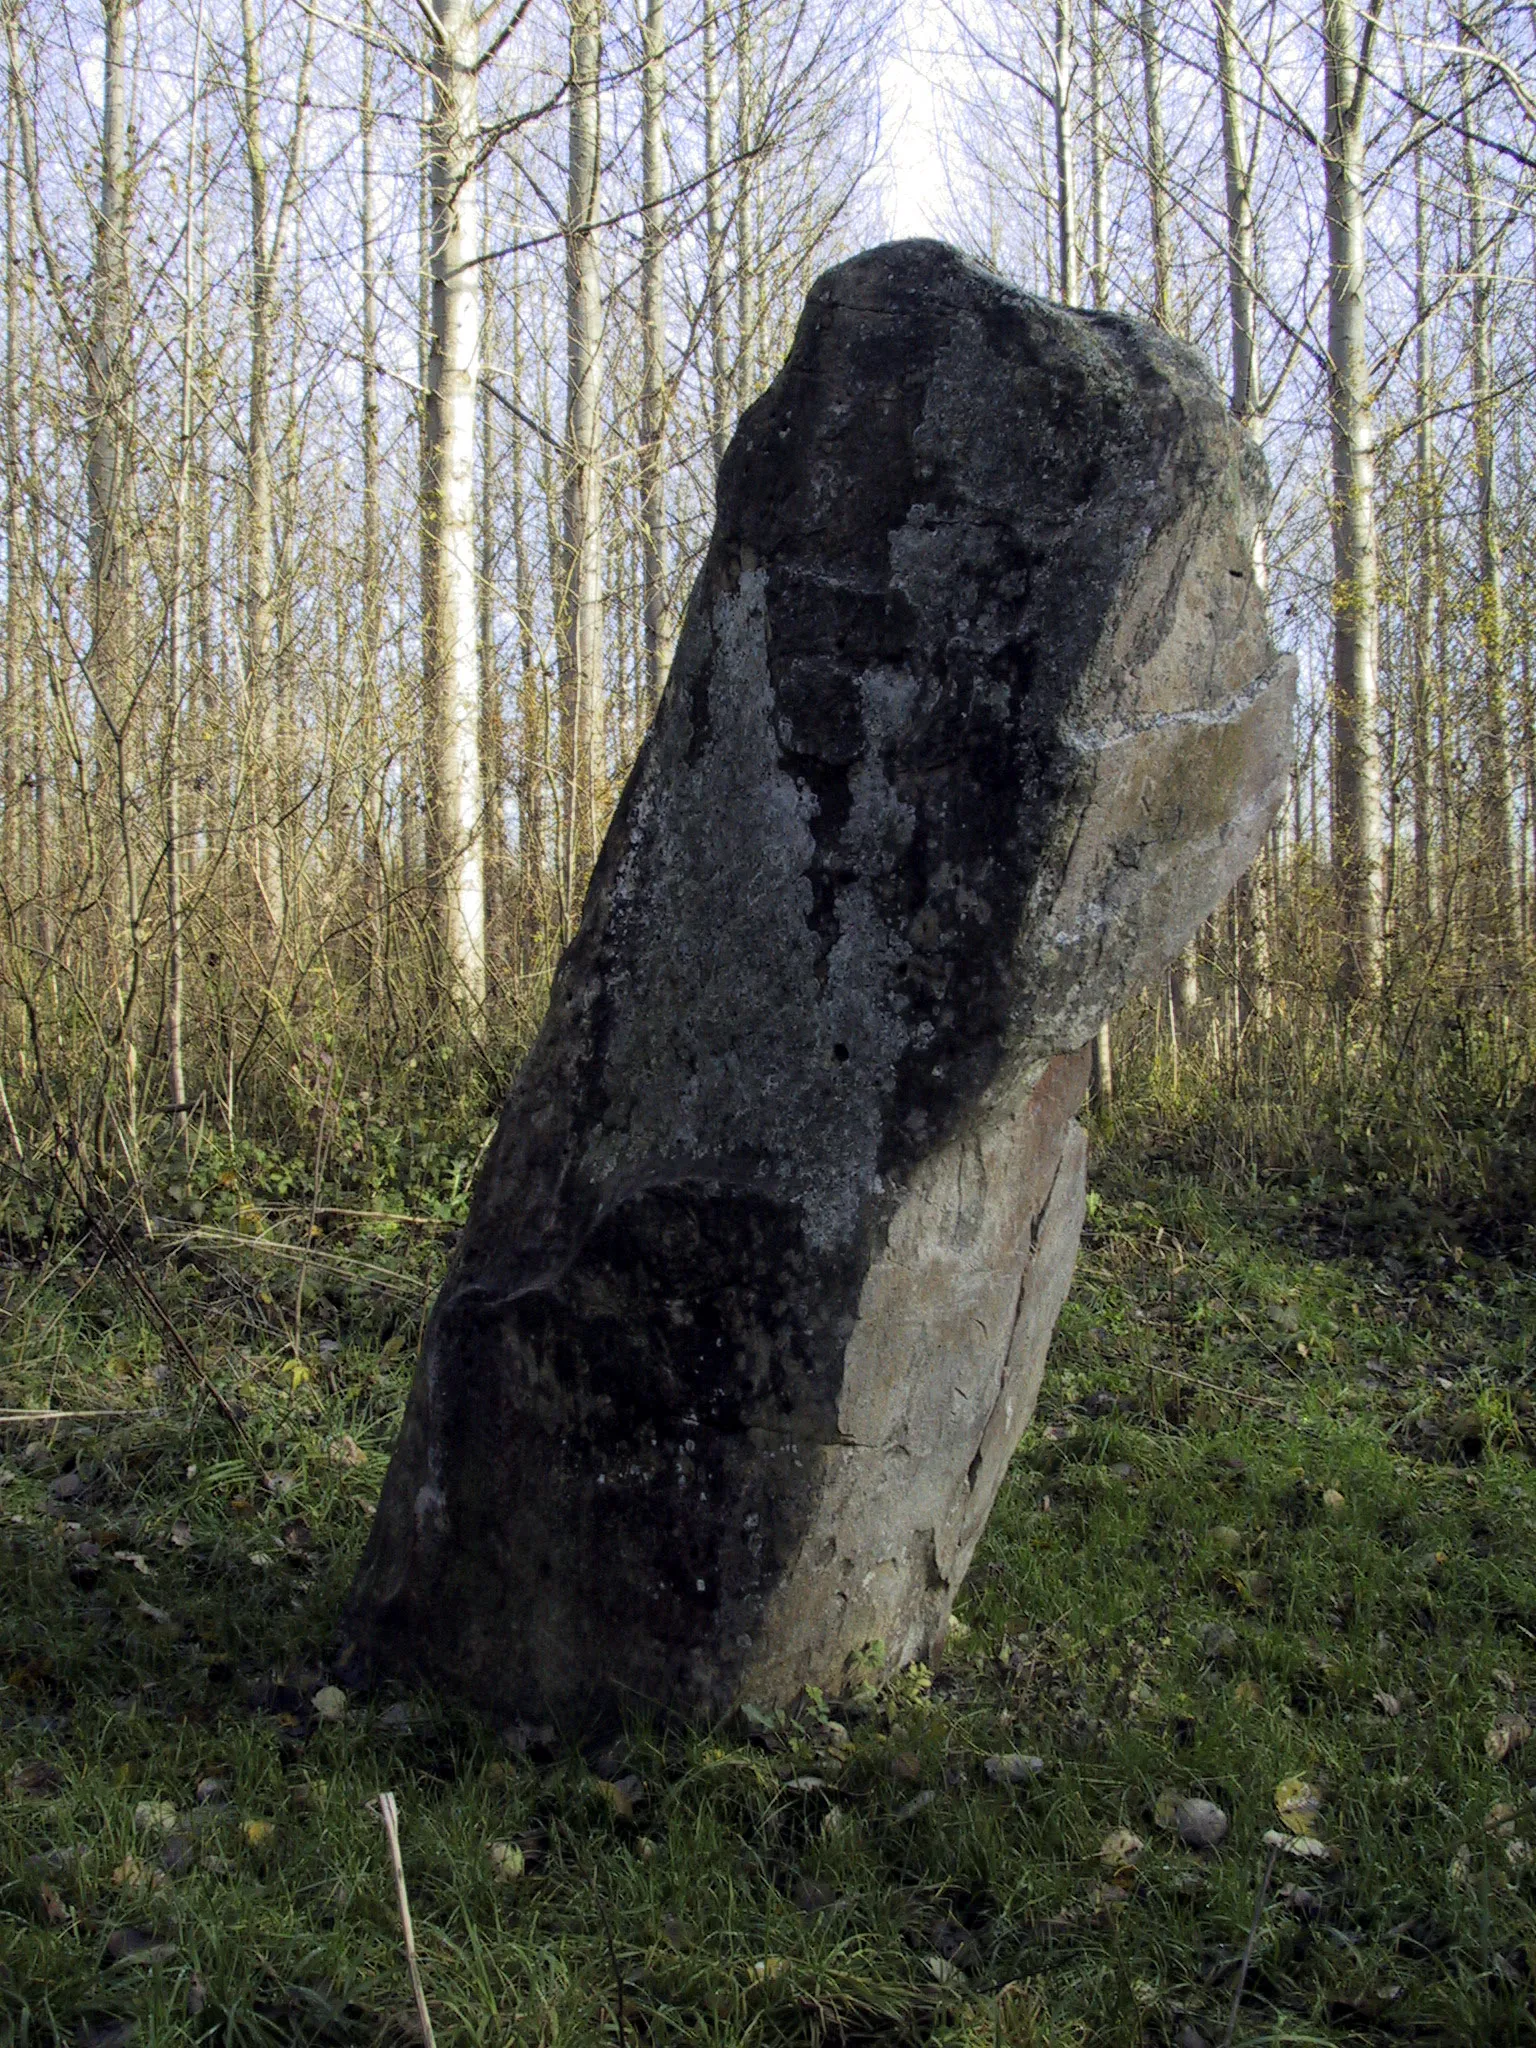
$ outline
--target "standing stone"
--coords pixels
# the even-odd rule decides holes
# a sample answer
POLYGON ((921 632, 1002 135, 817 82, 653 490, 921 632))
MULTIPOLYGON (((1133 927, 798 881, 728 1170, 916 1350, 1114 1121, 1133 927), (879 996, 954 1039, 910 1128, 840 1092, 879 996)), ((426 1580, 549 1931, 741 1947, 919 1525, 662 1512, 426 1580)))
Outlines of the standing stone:
POLYGON ((654 727, 622 795, 541 1032, 512 1089, 454 1263, 430 1318, 399 1442, 350 1603, 359 1650, 375 1666, 586 1735, 631 1703, 703 1715, 841 1682, 850 1656, 878 1642, 888 1663, 932 1655, 1036 1393, 1084 1215, 1085 1138, 1075 1120, 1096 1025, 1168 962, 1253 859, 1279 800, 1288 759, 1294 665, 1272 652, 1251 552, 1267 494, 1263 466, 1195 355, 1149 327, 1034 300, 935 242, 902 242, 843 263, 813 287, 786 367, 742 422, 720 472, 717 522, 654 727))

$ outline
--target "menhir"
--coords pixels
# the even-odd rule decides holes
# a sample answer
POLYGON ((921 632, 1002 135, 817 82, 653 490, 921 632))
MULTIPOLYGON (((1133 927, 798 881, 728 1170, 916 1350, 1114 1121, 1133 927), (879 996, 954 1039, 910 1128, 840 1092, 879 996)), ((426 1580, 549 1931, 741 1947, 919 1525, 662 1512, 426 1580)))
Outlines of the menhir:
POLYGON ((930 241, 860 255, 817 281, 782 373, 742 422, 721 469, 717 522, 660 708, 610 829, 543 1027, 511 1091, 452 1270, 436 1303, 350 1610, 358 1646, 374 1666, 585 1735, 631 1704, 705 1715, 837 1684, 872 1643, 889 1664, 932 1655, 1034 1399, 1084 1216, 1083 1048, 1105 1016, 1164 967, 1253 859, 1278 804, 1289 755, 1294 666, 1271 649, 1253 552, 1267 493, 1263 465, 1195 356, 1151 327, 1041 303, 930 241))

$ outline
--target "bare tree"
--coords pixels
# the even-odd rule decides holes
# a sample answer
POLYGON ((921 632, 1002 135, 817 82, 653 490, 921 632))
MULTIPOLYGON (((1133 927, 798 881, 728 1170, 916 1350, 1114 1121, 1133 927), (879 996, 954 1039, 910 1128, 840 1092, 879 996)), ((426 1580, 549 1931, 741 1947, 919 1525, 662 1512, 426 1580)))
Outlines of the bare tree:
POLYGON ((665 445, 667 402, 664 266, 666 248, 664 99, 666 50, 664 0, 643 0, 641 339, 642 351, 641 490, 646 688, 647 706, 653 711, 670 665, 671 651, 666 588, 666 478, 665 445))
POLYGON ((470 0, 427 0, 429 88, 426 145, 429 216, 426 394, 422 447, 423 647, 427 883, 443 993, 470 1017, 477 1017, 485 998, 485 907, 474 475, 481 316, 477 276, 476 161, 481 142, 478 100, 480 25, 470 0))
POLYGON ((1170 209, 1162 91, 1162 56, 1157 0, 1139 0, 1138 24, 1146 133, 1146 164, 1153 267, 1153 314, 1159 325, 1169 328, 1171 278, 1170 209))
POLYGON ((1359 32, 1354 0, 1324 0, 1323 39, 1327 119, 1324 139, 1328 248, 1328 390, 1332 447, 1333 635, 1333 832, 1344 946, 1346 992, 1362 996, 1376 987, 1381 971, 1383 882, 1380 743, 1377 730, 1380 572, 1375 510, 1375 446, 1366 319, 1364 188, 1365 119, 1376 18, 1370 15, 1359 32))
POLYGON ((600 184, 600 0, 569 0, 569 94, 568 195, 565 225, 567 382, 560 601, 566 776, 564 899, 567 920, 576 917, 576 895, 596 846, 604 789, 601 703, 603 598, 601 408, 603 302, 598 235, 600 184))
POLYGON ((1480 870, 1490 935, 1495 951, 1505 953, 1513 939, 1514 889, 1506 661, 1506 626, 1498 511, 1493 350, 1493 302, 1497 243, 1488 225, 1480 151, 1476 138, 1472 58, 1463 50, 1459 64, 1469 269, 1471 277, 1471 395, 1476 484, 1478 552, 1476 622, 1481 674, 1481 714, 1476 723, 1480 762, 1480 870))
POLYGON ((241 0, 243 76, 239 107, 247 173, 250 226, 250 349, 245 457, 247 466, 246 559, 246 666, 256 880, 274 931, 282 932, 288 886, 279 820, 292 792, 288 785, 292 739, 290 708, 280 702, 282 667, 276 587, 276 511, 270 417, 278 286, 300 185, 314 46, 315 16, 308 14, 288 139, 283 151, 283 181, 274 207, 265 124, 264 29, 253 0, 241 0))

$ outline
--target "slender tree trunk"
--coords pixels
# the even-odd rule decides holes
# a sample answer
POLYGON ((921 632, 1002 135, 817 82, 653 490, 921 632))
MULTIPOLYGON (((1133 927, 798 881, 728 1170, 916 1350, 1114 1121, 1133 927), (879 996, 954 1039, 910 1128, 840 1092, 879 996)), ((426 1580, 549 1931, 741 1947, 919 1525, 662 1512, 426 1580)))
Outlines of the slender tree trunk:
POLYGON ((1146 132, 1146 156, 1154 283, 1153 317, 1166 330, 1171 324, 1171 268, 1168 185, 1162 99, 1162 70, 1157 0, 1140 0, 1138 19, 1146 132))
MULTIPOLYGON (((480 708, 480 756, 484 795, 485 946, 489 971, 499 972, 505 957, 506 904, 505 781, 505 727, 496 639, 496 481, 499 465, 497 421, 488 385, 480 393, 480 480, 478 594, 478 649, 480 708)), ((490 261, 481 262, 482 357, 494 360, 495 311, 490 261)), ((489 249, 489 179, 482 197, 482 257, 489 249)))
POLYGON ((666 595, 666 404, 664 266, 666 234, 663 206, 665 172, 664 98, 665 0, 644 0, 642 94, 642 250, 641 254, 642 442, 640 451, 643 599, 645 643, 645 718, 653 713, 672 660, 666 595))
POLYGON ((251 287, 249 380, 246 443, 246 669, 250 706, 247 729, 252 750, 251 795, 257 880, 274 930, 281 932, 285 910, 279 814, 286 795, 281 768, 281 715, 277 701, 279 671, 275 598, 275 502, 270 436, 270 398, 275 290, 279 259, 270 216, 269 169, 264 138, 262 45, 254 0, 242 0, 243 46, 243 125, 249 194, 251 287))
MULTIPOLYGON (((512 415, 509 470, 519 657, 519 749, 517 771, 519 894, 517 965, 523 972, 532 972, 547 908, 545 847, 546 781, 551 765, 546 699, 534 638, 534 588, 526 524, 524 428, 520 414, 512 415)), ((512 259, 512 373, 514 390, 524 389, 520 282, 515 254, 512 259)))
POLYGON ((717 21, 715 0, 704 0, 702 23, 702 57, 704 112, 704 167, 706 251, 706 316, 710 347, 710 434, 716 466, 724 458, 727 436, 729 370, 725 326, 724 234, 721 182, 720 107, 717 62, 717 21))
POLYGON ((1104 126, 1104 68, 1100 0, 1089 0, 1089 85, 1091 284, 1093 305, 1098 309, 1108 305, 1108 251, 1106 227, 1108 164, 1104 126))
POLYGON ((1052 103, 1056 165, 1056 202, 1059 278, 1063 305, 1076 306, 1080 296, 1078 259, 1074 115, 1072 98, 1075 57, 1072 10, 1073 0, 1056 0, 1053 51, 1052 103))
POLYGON ((423 632, 427 880, 440 999, 476 1020, 485 1000, 485 910, 474 496, 476 400, 480 366, 480 298, 476 282, 476 157, 479 140, 476 16, 468 0, 428 0, 431 16, 428 156, 430 297, 423 453, 423 632))
POLYGON ((126 882, 128 926, 136 926, 126 727, 132 714, 133 614, 130 529, 132 505, 132 381, 129 300, 129 226, 131 187, 128 148, 130 0, 104 0, 103 82, 100 177, 95 215, 90 332, 85 358, 90 641, 85 670, 93 701, 102 808, 98 844, 104 849, 115 837, 121 849, 126 875, 113 868, 102 877, 111 922, 126 882))
POLYGON ((1375 517, 1375 442, 1370 403, 1370 368, 1365 321, 1364 126, 1371 27, 1358 51, 1354 0, 1324 0, 1324 37, 1327 119, 1324 145, 1329 249, 1329 398, 1332 444, 1333 634, 1333 851, 1344 945, 1343 988, 1351 998, 1369 994, 1380 980, 1382 950, 1382 861, 1381 768, 1378 732, 1379 553, 1375 517))
POLYGON ((366 995, 370 1015, 382 1005, 384 972, 383 724, 379 669, 383 611, 380 511, 380 436, 379 299, 374 78, 374 0, 363 0, 359 123, 361 148, 361 379, 362 451, 360 668, 362 748, 359 789, 363 902, 367 964, 366 995))
MULTIPOLYGON (((5 512, 4 779, 0 786, 0 857, 6 861, 6 871, 17 881, 26 868, 23 838, 24 793, 29 775, 37 779, 37 735, 32 734, 32 764, 28 768, 26 738, 30 722, 23 709, 24 586, 23 555, 25 540, 20 451, 19 264, 16 229, 16 120, 14 75, 8 74, 5 186, 5 299, 6 319, 4 417, 5 453, 5 512)), ((31 878, 39 910, 43 899, 41 865, 35 861, 31 878)))
POLYGON ((1414 481, 1416 587, 1411 620, 1410 772, 1414 855, 1414 903, 1421 934, 1427 934, 1435 913, 1435 883, 1432 847, 1431 673, 1435 608, 1439 600, 1429 536, 1434 529, 1435 459, 1431 398, 1429 243, 1422 134, 1416 134, 1413 149, 1415 204, 1415 306, 1417 326, 1415 349, 1414 405, 1416 415, 1414 481))
POLYGON ((168 964, 166 998, 166 1038, 170 1110, 179 1123, 188 1110, 184 1058, 184 942, 181 877, 182 858, 181 734, 186 690, 185 655, 189 611, 186 586, 190 476, 193 448, 195 246, 198 226, 194 200, 204 11, 199 0, 193 51, 185 176, 185 203, 182 226, 183 292, 177 462, 174 492, 173 549, 168 646, 165 763, 165 861, 168 964))
MULTIPOLYGON (((1231 404, 1235 417, 1248 426, 1258 405, 1256 301, 1254 270, 1256 247, 1241 85, 1228 0, 1214 0, 1223 142, 1231 371, 1231 404)), ((1268 897, 1263 872, 1266 855, 1261 853, 1253 868, 1239 880, 1234 928, 1234 973, 1242 952, 1247 952, 1247 975, 1236 974, 1238 1030, 1251 1008, 1268 1017, 1271 1011, 1269 930, 1266 913, 1268 897)), ((1265 535, 1261 524, 1254 533, 1254 571, 1261 589, 1267 582, 1265 535)))
POLYGON ((1472 397, 1477 499, 1478 563, 1477 631, 1482 663, 1476 741, 1479 760, 1480 868, 1488 936, 1497 952, 1507 951, 1514 933, 1514 902, 1511 781, 1507 707, 1506 634, 1497 490, 1493 348, 1494 249, 1488 233, 1480 156, 1474 137, 1475 121, 1470 63, 1461 59, 1463 149, 1472 290, 1472 397))
POLYGON ((1095 1106, 1101 1114, 1106 1115, 1112 1110, 1114 1094, 1113 1056, 1110 1020, 1106 1018, 1099 1026, 1093 1044, 1091 1088, 1095 1106))
POLYGON ((1245 423, 1250 422, 1257 405, 1255 258, 1255 232, 1248 171, 1244 114, 1229 0, 1214 0, 1224 158, 1231 360, 1231 403, 1234 414, 1245 423))
POLYGON ((757 273, 752 229, 756 168, 752 153, 752 29, 750 0, 737 0, 735 47, 737 100, 736 117, 737 188, 736 217, 737 354, 735 384, 735 410, 738 418, 751 401, 756 384, 754 289, 757 273))
POLYGON ((562 588, 566 677, 562 718, 567 732, 566 904, 574 918, 577 892, 595 852, 603 792, 602 653, 601 288, 597 225, 600 171, 599 134, 600 0, 570 0, 570 91, 566 252, 567 384, 562 588))

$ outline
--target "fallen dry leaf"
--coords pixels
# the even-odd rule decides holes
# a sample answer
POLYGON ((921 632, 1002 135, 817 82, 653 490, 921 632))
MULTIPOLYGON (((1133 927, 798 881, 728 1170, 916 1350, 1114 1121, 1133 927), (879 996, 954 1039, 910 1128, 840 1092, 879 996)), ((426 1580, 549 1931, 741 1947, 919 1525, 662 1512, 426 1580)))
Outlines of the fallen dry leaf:
POLYGON ((616 1818, 623 1820, 634 1820, 637 1805, 644 1800, 644 1782, 636 1775, 628 1775, 617 1780, 595 1779, 595 1783, 600 1794, 611 1808, 616 1818))
POLYGON ((252 1819, 244 1823, 242 1831, 246 1843, 253 1849, 262 1850, 270 1846, 275 1837, 276 1829, 272 1822, 262 1819, 252 1819))
POLYGON ((919 1793, 911 1800, 898 1809, 892 1818, 897 1823, 904 1823, 937 1802, 938 1794, 935 1789, 927 1789, 919 1793))
POLYGON ((44 1882, 39 1889, 39 1901, 44 1919, 51 1925, 61 1925, 67 1923, 70 1917, 69 1909, 55 1887, 44 1882))
POLYGON ((1324 1508, 1332 1515, 1337 1516, 1344 1512, 1346 1505, 1345 1495, 1335 1487, 1326 1488, 1321 1497, 1324 1508))
POLYGON ((1503 1762, 1529 1739, 1531 1734, 1530 1724, 1524 1715, 1514 1712, 1506 1712, 1497 1716, 1485 1739, 1484 1746, 1487 1757, 1493 1762, 1503 1762))
POLYGON ((519 1844, 502 1841, 488 1844, 488 1852, 494 1876, 500 1881, 509 1881, 522 1877, 526 1868, 525 1853, 519 1844))
POLYGON ((175 1953, 173 1946, 158 1940, 151 1930, 130 1926, 114 1930, 108 1937, 106 1945, 107 1955, 113 1963, 131 1961, 150 1965, 169 1958, 175 1953))
POLYGON ((330 1723, 338 1722, 345 1716, 347 1705, 347 1696, 344 1690, 334 1685, 328 1685, 319 1689, 314 1695, 311 1703, 319 1720, 330 1723))
POLYGON ((40 1800, 51 1799, 62 1786, 62 1777, 57 1768, 43 1761, 34 1759, 18 1763, 8 1772, 7 1785, 12 1796, 40 1800))
POLYGON ((1317 1786, 1298 1776, 1286 1779, 1276 1786, 1274 1796, 1275 1808, 1286 1829, 1293 1835, 1299 1837, 1312 1835, 1323 1804, 1323 1794, 1317 1786))
POLYGON ((367 1455, 350 1434, 343 1434, 327 1443, 327 1455, 333 1463, 347 1467, 355 1467, 366 1463, 367 1455))
POLYGON ((1019 1784, 1029 1782, 1043 1773, 1046 1767, 1043 1757, 1021 1753, 990 1755, 984 1761, 983 1767, 986 1777, 994 1784, 1019 1784))
POLYGON ((111 2018, 102 2020, 82 2022, 74 2037, 76 2048, 128 2048, 137 2035, 137 2024, 132 2018, 111 2018))
POLYGON ((173 1804, 164 1800, 147 1800, 138 1802, 134 1809, 133 1824, 136 1833, 167 1835, 175 1831, 178 1821, 177 1810, 173 1804))
POLYGON ((1402 1703, 1399 1696, 1384 1690, 1377 1690, 1372 1694, 1373 1702, 1386 1718, 1397 1718, 1402 1712, 1402 1703))
POLYGON ((191 1546, 192 1533, 189 1521, 178 1518, 172 1525, 168 1540, 173 1547, 184 1549, 191 1546))
POLYGON ((1320 1863, 1336 1860, 1336 1852, 1319 1838, 1307 1834, 1295 1835, 1274 1828, 1265 1832, 1263 1839, 1264 1846, 1302 1861, 1320 1863))
POLYGON ((1132 1866, 1144 1847, 1143 1839, 1127 1828, 1117 1828, 1107 1834, 1100 1846, 1099 1857, 1102 1863, 1111 1870, 1132 1866))

